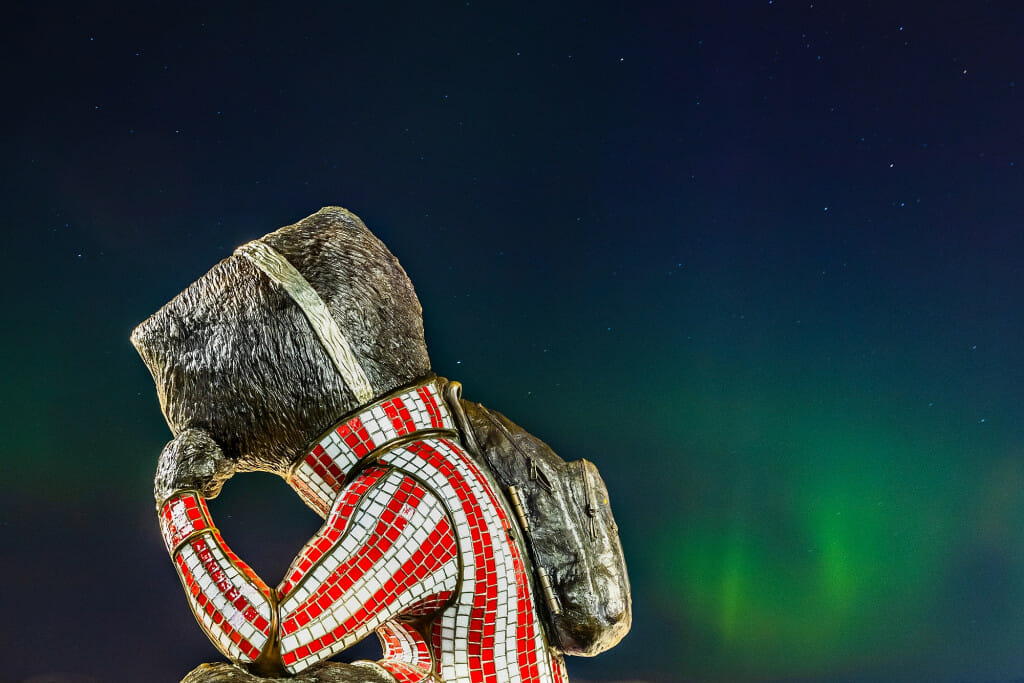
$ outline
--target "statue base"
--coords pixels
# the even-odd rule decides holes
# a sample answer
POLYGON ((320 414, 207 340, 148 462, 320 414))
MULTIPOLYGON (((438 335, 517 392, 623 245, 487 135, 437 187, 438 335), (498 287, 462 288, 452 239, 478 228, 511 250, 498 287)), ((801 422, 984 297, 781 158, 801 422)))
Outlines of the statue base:
POLYGON ((227 662, 202 664, 187 675, 180 683, 397 683, 396 679, 384 669, 371 663, 350 663, 329 662, 293 677, 281 678, 266 678, 252 674, 227 662))

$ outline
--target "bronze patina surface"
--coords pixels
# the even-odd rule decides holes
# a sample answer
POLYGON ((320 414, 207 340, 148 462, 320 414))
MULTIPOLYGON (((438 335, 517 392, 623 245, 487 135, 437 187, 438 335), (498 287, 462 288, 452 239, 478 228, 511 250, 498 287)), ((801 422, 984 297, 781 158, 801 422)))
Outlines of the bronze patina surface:
POLYGON ((162 532, 196 620, 230 663, 204 664, 188 674, 182 683, 297 681, 304 683, 405 681, 565 683, 564 654, 594 655, 616 644, 630 628, 631 613, 628 578, 604 483, 588 461, 565 462, 539 440, 498 413, 461 399, 460 386, 432 374, 424 339, 420 305, 408 277, 395 258, 355 215, 342 208, 329 207, 238 249, 135 329, 131 338, 154 378, 160 403, 173 437, 160 454, 153 486, 162 532), (276 472, 326 521, 276 587, 270 586, 229 549, 206 505, 235 473, 250 471, 276 472), (380 662, 337 663, 324 661, 375 630, 385 651, 380 662))

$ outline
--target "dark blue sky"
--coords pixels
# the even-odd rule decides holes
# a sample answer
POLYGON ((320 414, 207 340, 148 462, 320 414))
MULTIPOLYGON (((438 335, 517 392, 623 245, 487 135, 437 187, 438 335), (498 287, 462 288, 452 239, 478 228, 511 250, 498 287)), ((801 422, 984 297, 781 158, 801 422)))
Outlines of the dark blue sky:
MULTIPOLYGON (((568 661, 577 679, 676 681, 993 681, 1024 677, 1024 369, 1021 259, 1024 254, 1024 7, 1012 2, 505 3, 470 1, 414 4, 42 3, 4 10, 2 134, 7 284, 3 289, 0 545, 5 682, 63 670, 86 680, 174 681, 215 653, 194 624, 159 539, 149 491, 156 457, 168 436, 150 378, 127 341, 129 330, 241 243, 335 203, 357 212, 401 260, 420 293, 434 369, 551 443, 564 457, 593 459, 606 475, 636 592, 634 632, 618 648, 596 659, 568 661)), ((252 477, 234 479, 213 507, 228 540, 273 583, 317 523, 281 484, 252 477)))

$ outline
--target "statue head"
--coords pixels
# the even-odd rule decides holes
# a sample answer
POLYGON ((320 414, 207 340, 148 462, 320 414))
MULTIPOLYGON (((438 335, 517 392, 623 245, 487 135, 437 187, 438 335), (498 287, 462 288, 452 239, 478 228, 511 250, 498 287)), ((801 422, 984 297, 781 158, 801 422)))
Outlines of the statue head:
MULTIPOLYGON (((207 432, 240 470, 262 470, 283 473, 315 438, 363 403, 338 370, 302 309, 284 288, 244 255, 237 253, 221 261, 135 329, 130 338, 154 378, 164 417, 175 436, 187 428, 207 432)), ((421 308, 410 280, 394 256, 355 215, 340 207, 327 207, 296 223, 279 229, 258 240, 285 258, 316 292, 345 339, 374 396, 384 395, 429 373, 430 364, 424 341, 421 308)))

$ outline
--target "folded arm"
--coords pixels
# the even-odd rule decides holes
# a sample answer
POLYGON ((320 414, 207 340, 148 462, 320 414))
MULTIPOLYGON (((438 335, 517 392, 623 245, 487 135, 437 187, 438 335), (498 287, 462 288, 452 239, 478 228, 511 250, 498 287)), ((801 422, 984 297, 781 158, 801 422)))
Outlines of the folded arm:
POLYGON ((205 499, 216 495, 234 470, 215 442, 202 431, 186 430, 164 448, 160 458, 155 484, 162 536, 175 565, 195 617, 211 641, 223 654, 236 663, 249 664, 256 662, 272 647, 275 608, 273 592, 254 572, 231 551, 212 522, 205 499))
MULTIPOLYGON (((441 502, 415 479, 398 470, 370 466, 341 491, 324 526, 299 554, 279 589, 281 652, 285 669, 294 674, 354 644, 398 616, 430 615, 444 606, 457 589, 459 568, 457 545, 450 517, 441 502)), ((429 656, 414 662, 430 671, 429 656)), ((388 657, 379 664, 389 669, 388 657)))
POLYGON ((246 664, 256 662, 271 643, 274 608, 273 592, 255 573, 230 550, 212 523, 204 500, 196 491, 185 491, 173 496, 165 502, 161 515, 161 524, 165 542, 172 557, 194 615, 209 638, 222 653, 234 662, 246 664))
MULTIPOLYGON (((212 522, 205 500, 215 496, 234 471, 216 444, 203 432, 188 430, 167 445, 161 455, 155 486, 162 534, 196 619, 215 646, 229 659, 254 670, 298 673, 328 658, 379 629, 390 638, 404 630, 395 617, 430 615, 446 605, 458 586, 459 565, 457 544, 450 518, 442 503, 419 482, 398 470, 370 466, 337 494, 325 523, 298 555, 280 586, 274 591, 231 551, 212 522)), ((425 642, 415 647, 391 647, 378 665, 399 680, 413 680, 412 675, 428 675, 433 665, 425 642)))

